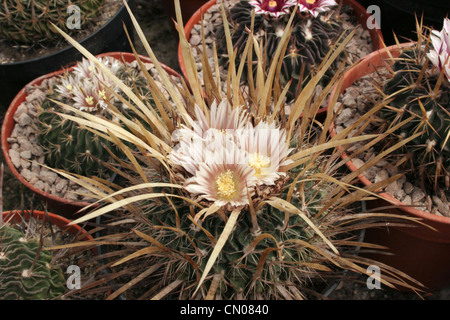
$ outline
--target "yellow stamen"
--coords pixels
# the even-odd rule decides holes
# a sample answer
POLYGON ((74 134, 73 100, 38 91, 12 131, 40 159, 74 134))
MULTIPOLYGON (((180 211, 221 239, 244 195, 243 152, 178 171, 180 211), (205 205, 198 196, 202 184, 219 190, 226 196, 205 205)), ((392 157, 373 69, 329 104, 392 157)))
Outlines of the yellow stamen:
POLYGON ((73 90, 73 86, 71 84, 67 84, 66 87, 69 91, 72 91, 73 90))
POLYGON ((261 169, 269 167, 271 163, 270 158, 269 158, 258 153, 255 153, 250 155, 249 164, 249 166, 255 169, 256 176, 257 174, 258 176, 261 172, 261 169))
POLYGON ((276 8, 277 6, 277 2, 275 1, 269 1, 269 8, 276 8))
POLYGON ((232 198, 235 194, 237 189, 236 188, 236 184, 233 178, 233 173, 232 171, 228 169, 227 171, 222 173, 218 176, 216 180, 217 190, 218 195, 223 198, 228 200, 232 198))
POLYGON ((307 0, 305 1, 309 4, 315 4, 316 0, 307 0))
POLYGON ((104 100, 106 100, 106 95, 105 90, 100 90, 98 93, 99 97, 104 100))
POLYGON ((89 105, 93 105, 94 101, 93 97, 91 96, 89 96, 85 98, 86 103, 89 105))

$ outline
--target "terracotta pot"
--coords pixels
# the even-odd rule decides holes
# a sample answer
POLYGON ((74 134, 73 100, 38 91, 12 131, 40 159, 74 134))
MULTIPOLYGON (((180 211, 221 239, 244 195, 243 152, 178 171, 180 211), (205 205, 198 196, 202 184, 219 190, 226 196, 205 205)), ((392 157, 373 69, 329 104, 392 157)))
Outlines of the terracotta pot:
MULTIPOLYGON (((10 145, 7 140, 11 134, 15 126, 14 115, 17 109, 23 101, 25 101, 27 95, 25 86, 12 101, 5 115, 1 131, 1 145, 5 160, 12 173, 21 182, 32 191, 40 198, 44 200, 52 211, 57 212, 63 216, 72 219, 76 212, 88 205, 90 203, 79 201, 74 201, 59 197, 44 191, 37 188, 22 177, 13 164, 9 155, 10 145)), ((101 57, 110 56, 122 60, 122 58, 127 62, 131 62, 135 60, 134 54, 125 52, 111 52, 98 55, 96 57, 101 57)), ((28 85, 38 85, 47 79, 63 74, 68 69, 63 69, 40 77, 30 82, 28 85)), ((178 73, 168 67, 163 65, 163 68, 171 75, 181 77, 178 73)), ((151 61, 148 57, 140 56, 140 58, 143 62, 150 63, 151 61)))
MULTIPOLYGON (((384 192, 379 192, 381 199, 371 200, 367 202, 368 209, 374 209, 378 212, 385 212, 410 217, 419 218, 426 226, 415 223, 409 223, 411 227, 393 227, 388 224, 386 228, 372 229, 367 230, 365 241, 387 246, 388 250, 379 254, 372 253, 367 256, 390 265, 406 273, 420 282, 431 290, 437 290, 450 285, 450 218, 436 215, 405 205, 390 195, 384 192)), ((388 51, 395 57, 400 54, 396 45, 372 53, 361 59, 359 63, 345 72, 342 87, 338 92, 336 87, 331 94, 329 108, 333 107, 331 103, 334 95, 340 95, 357 80, 366 75, 385 65, 383 61, 388 57, 388 51)), ((369 186, 373 183, 361 173, 358 177, 364 186, 369 186)), ((353 172, 357 170, 350 158, 346 163, 347 167, 353 172)), ((332 137, 336 135, 333 125, 329 130, 332 137)), ((400 46, 404 48, 412 45, 412 43, 405 43, 400 46)), ((348 155, 344 153, 341 158, 347 159, 348 155)))
MULTIPOLYGON (((185 25, 184 30, 185 35, 188 40, 190 39, 191 32, 194 26, 200 22, 202 14, 203 14, 214 5, 216 4, 216 0, 210 0, 197 10, 185 25)), ((343 4, 352 6, 355 15, 362 26, 367 29, 366 22, 370 15, 366 11, 366 9, 362 6, 355 0, 342 0, 343 4)), ((374 50, 377 50, 383 47, 383 37, 379 29, 369 29, 370 36, 372 40, 374 50)), ((185 78, 187 78, 187 74, 182 53, 180 44, 178 50, 178 58, 181 71, 185 78)))
POLYGON ((48 212, 46 213, 42 211, 34 210, 16 210, 14 211, 6 211, 2 213, 2 217, 4 222, 9 221, 16 223, 21 222, 23 218, 26 219, 30 219, 30 216, 38 220, 47 222, 47 217, 51 224, 56 226, 65 232, 67 232, 73 235, 80 235, 79 239, 83 241, 89 240, 93 240, 93 237, 85 230, 80 226, 75 224, 68 226, 71 221, 66 218, 56 214, 48 212))

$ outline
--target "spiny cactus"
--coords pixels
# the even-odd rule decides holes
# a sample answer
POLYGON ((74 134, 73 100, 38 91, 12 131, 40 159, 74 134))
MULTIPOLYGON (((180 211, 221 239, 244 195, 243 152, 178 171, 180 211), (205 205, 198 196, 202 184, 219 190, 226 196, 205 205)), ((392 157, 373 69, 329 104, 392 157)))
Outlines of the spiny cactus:
MULTIPOLYGON (((272 207, 264 206, 256 216, 257 230, 249 212, 244 210, 221 252, 211 272, 219 278, 219 286, 215 294, 223 299, 279 299, 283 295, 275 288, 293 284, 307 286, 308 272, 314 273, 314 267, 308 269, 307 265, 321 261, 321 257, 311 247, 327 249, 321 238, 307 225, 300 215, 291 215, 287 218, 286 213, 272 207)), ((151 230, 141 230, 162 243, 174 253, 172 257, 156 256, 148 261, 148 265, 164 265, 168 268, 162 268, 160 273, 156 273, 151 277, 156 281, 167 284, 181 278, 186 281, 185 291, 179 296, 177 292, 167 298, 172 299, 189 299, 195 287, 189 288, 189 283, 196 283, 197 268, 204 271, 207 261, 207 256, 215 245, 212 239, 219 239, 225 225, 224 219, 217 215, 208 217, 204 221, 193 224, 188 211, 180 210, 177 216, 161 208, 157 211, 148 213, 152 223, 156 227, 151 230), (190 264, 184 257, 192 256, 196 264, 190 264)), ((294 197, 293 205, 303 208, 308 215, 315 216, 326 193, 310 184, 306 187, 305 202, 302 207, 298 195, 294 197)), ((183 204, 175 200, 174 205, 180 204, 179 208, 183 208, 183 204)), ((213 287, 211 278, 207 283, 213 287)), ((327 232, 324 224, 322 231, 327 232)), ((305 292, 298 295, 303 296, 305 292)))
POLYGON ((62 37, 52 27, 51 23, 53 23, 66 32, 70 31, 67 26, 67 22, 72 13, 69 7, 73 5, 77 6, 80 10, 80 28, 84 28, 91 20, 97 16, 99 8, 103 5, 104 0, 74 0, 70 1, 62 0, 2 0, 0 6, 0 35, 10 41, 23 45, 46 44, 53 43, 62 37))
MULTIPOLYGON (((286 31, 287 24, 293 10, 297 12, 292 24, 292 31, 281 66, 280 79, 281 84, 285 85, 291 80, 293 80, 288 94, 292 99, 303 84, 318 67, 343 30, 340 14, 351 9, 347 6, 337 7, 337 3, 333 0, 279 0, 275 1, 261 0, 248 1, 242 0, 232 7, 228 13, 233 45, 237 53, 237 65, 241 59, 248 59, 242 56, 251 29, 252 17, 252 10, 255 10, 255 15, 253 31, 256 36, 265 45, 267 58, 269 58, 267 67, 270 67, 270 57, 274 56, 281 38, 286 31)), ((223 28, 217 31, 218 53, 222 56, 221 63, 225 65, 228 60, 227 46, 223 28)), ((327 75, 332 76, 332 68, 327 75)))
MULTIPOLYGON (((53 168, 57 168, 80 174, 102 176, 109 171, 102 162, 108 163, 112 159, 111 152, 120 157, 121 153, 120 148, 106 139, 72 121, 65 119, 55 112, 72 114, 54 101, 63 102, 78 109, 106 119, 112 119, 108 111, 109 105, 115 105, 125 116, 132 117, 132 112, 123 106, 115 95, 119 92, 117 85, 103 74, 95 65, 84 58, 72 71, 66 73, 58 79, 42 104, 42 109, 39 115, 39 128, 38 140, 46 155, 46 164, 53 168)), ((134 69, 110 56, 100 60, 118 77, 129 85, 134 85, 144 97, 148 92, 144 85, 144 76, 140 76, 134 69)))
MULTIPOLYGON (((403 52, 394 64, 392 78, 383 86, 386 99, 393 99, 389 104, 390 108, 387 108, 381 112, 381 117, 385 119, 390 123, 397 123, 413 116, 415 117, 397 130, 396 134, 400 137, 404 138, 423 131, 419 136, 405 145, 403 151, 410 155, 410 161, 413 165, 413 172, 419 173, 420 177, 424 179, 425 183, 431 191, 439 189, 444 190, 450 188, 450 85, 448 76, 445 76, 445 65, 436 63, 436 69, 426 58, 432 56, 426 44, 429 40, 430 34, 426 35, 424 28, 423 33, 423 41, 419 41, 416 46, 403 52)), ((447 42, 449 41, 448 34, 450 30, 450 23, 447 21, 447 42)), ((440 44, 436 50, 443 49, 440 44)), ((445 57, 441 57, 443 62, 445 61, 445 57)), ((435 32, 435 36, 440 34, 435 32)))
MULTIPOLYGON (((212 276, 205 278, 205 288, 211 288, 211 294, 202 294, 223 299, 283 299, 283 288, 304 287, 308 278, 317 272, 318 265, 324 262, 321 252, 325 255, 330 254, 328 244, 308 219, 312 217, 324 236, 333 238, 338 231, 332 227, 333 218, 322 207, 329 200, 327 190, 329 185, 308 179, 308 175, 321 168, 311 166, 307 171, 302 165, 286 173, 283 168, 293 162, 287 156, 293 151, 287 142, 286 132, 276 124, 262 121, 253 127, 253 116, 247 116, 243 109, 238 107, 233 110, 227 100, 220 103, 214 102, 209 110, 210 118, 201 114, 200 106, 196 108, 197 120, 195 130, 183 126, 173 135, 174 141, 178 142, 168 157, 178 178, 187 176, 185 189, 193 201, 205 209, 197 213, 182 199, 173 198, 170 206, 144 201, 138 204, 146 221, 135 232, 145 240, 151 239, 155 254, 150 254, 145 262, 139 259, 136 263, 154 266, 158 271, 151 274, 147 280, 153 286, 163 288, 179 281, 183 282, 183 288, 167 295, 168 299, 190 299, 196 295, 196 285, 201 274, 211 272, 212 276), (221 247, 214 264, 209 266, 212 252, 221 247), (233 223, 226 240, 221 237, 233 223), (294 182, 297 174, 302 175, 301 181, 294 182), (289 190, 293 183, 297 188, 289 190)), ((153 192, 168 195, 169 189, 156 186, 153 192)), ((306 292, 294 289, 296 298, 304 297, 306 292)), ((171 178, 162 176, 164 183, 169 183, 171 178)), ((159 179, 156 172, 153 181, 159 179)))
POLYGON ((0 226, 0 298, 7 300, 40 300, 57 298, 66 291, 66 281, 61 268, 52 265, 52 255, 48 252, 40 249, 39 234, 32 237, 25 235, 14 227, 5 224, 0 226))

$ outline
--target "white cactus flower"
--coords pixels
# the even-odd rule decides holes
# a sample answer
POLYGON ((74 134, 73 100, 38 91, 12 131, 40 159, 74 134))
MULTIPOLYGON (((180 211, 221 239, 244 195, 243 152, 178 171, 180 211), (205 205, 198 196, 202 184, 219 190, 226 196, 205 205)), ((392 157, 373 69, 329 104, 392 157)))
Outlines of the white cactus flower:
POLYGON ((441 31, 433 30, 431 34, 431 39, 433 47, 427 55, 434 66, 440 70, 444 70, 446 77, 450 82, 450 23, 450 19, 446 18, 444 20, 443 27, 441 31))

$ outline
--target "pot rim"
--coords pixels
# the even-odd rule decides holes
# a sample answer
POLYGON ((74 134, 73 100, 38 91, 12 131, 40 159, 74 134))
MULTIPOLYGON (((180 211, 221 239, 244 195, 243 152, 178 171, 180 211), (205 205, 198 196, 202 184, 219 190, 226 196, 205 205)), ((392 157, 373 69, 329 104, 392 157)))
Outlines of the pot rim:
MULTIPOLYGON (((343 76, 343 82, 346 82, 346 80, 352 78, 354 73, 358 71, 360 68, 366 71, 365 75, 369 74, 377 67, 381 66, 381 64, 371 63, 373 59, 383 59, 389 56, 389 54, 397 50, 410 47, 416 43, 414 42, 408 42, 397 45, 392 45, 373 52, 359 60, 354 66, 347 70, 343 76), (369 64, 369 68, 365 67, 369 64)), ((406 205, 389 194, 385 192, 382 192, 377 194, 401 210, 414 216, 430 221, 450 225, 450 217, 440 216, 412 207, 406 205)), ((336 85, 330 94, 328 105, 328 108, 334 108, 331 104, 335 95, 343 93, 347 87, 342 86, 339 93, 337 92, 338 86, 336 85)), ((365 186, 369 186, 373 184, 365 175, 361 173, 358 178, 365 186)), ((346 163, 347 167, 353 172, 357 170, 356 166, 353 164, 352 159, 348 159, 346 163)), ((331 136, 334 137, 336 134, 334 123, 332 123, 329 130, 331 136)), ((341 156, 343 160, 350 157, 344 151, 341 156)), ((353 84, 355 80, 361 78, 359 77, 350 82, 353 84)))
POLYGON ((41 220, 47 221, 47 215, 50 223, 57 226, 63 230, 73 234, 79 233, 85 236, 86 240, 93 240, 93 237, 83 228, 77 224, 67 226, 72 221, 62 216, 51 212, 46 212, 39 210, 11 210, 2 212, 3 219, 11 220, 15 222, 22 220, 22 214, 24 215, 25 219, 29 219, 32 212, 34 218, 41 220))

